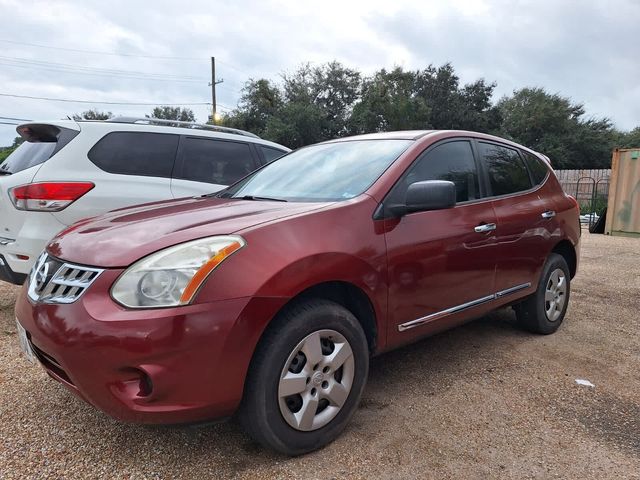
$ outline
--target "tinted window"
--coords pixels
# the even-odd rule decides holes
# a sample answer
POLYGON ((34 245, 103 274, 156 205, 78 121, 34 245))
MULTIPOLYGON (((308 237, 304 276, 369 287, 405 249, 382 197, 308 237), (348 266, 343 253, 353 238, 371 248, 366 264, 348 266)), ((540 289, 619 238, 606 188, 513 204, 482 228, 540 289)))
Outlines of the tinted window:
POLYGON ((534 181, 537 186, 542 183, 546 177, 548 172, 548 169, 545 162, 541 159, 536 156, 531 154, 527 152, 523 152, 526 162, 532 175, 534 181))
POLYGON ((398 188, 399 190, 393 194, 393 203, 403 201, 406 194, 406 190, 411 183, 429 180, 445 180, 453 182, 456 186, 457 193, 456 197, 457 203, 480 198, 478 174, 471 146, 468 141, 456 141, 446 143, 438 146, 424 154, 409 171, 398 188))
POLYGON ((116 174, 163 177, 170 178, 173 168, 174 161, 179 139, 179 135, 138 132, 113 132, 104 137, 89 151, 88 156, 91 161, 104 171, 116 174))
POLYGON ((260 145, 258 145, 263 154, 265 159, 265 163, 268 163, 276 159, 281 157, 287 153, 287 152, 268 147, 260 145))
POLYGON ((6 159, 0 166, 0 174, 13 174, 41 164, 45 162, 59 151, 78 135, 78 131, 47 124, 29 124, 18 127, 17 131, 25 141, 13 152, 6 159))
POLYGON ((509 194, 526 190, 532 187, 529 175, 524 163, 517 151, 513 149, 483 142, 479 142, 479 147, 480 155, 485 164, 491 187, 493 196, 509 194))
POLYGON ((222 193, 221 197, 241 197, 248 196, 273 198, 296 201, 337 201, 356 197, 365 191, 408 147, 413 141, 407 140, 356 140, 315 145, 297 150, 269 164, 234 186, 222 193))
POLYGON ((56 147, 56 143, 49 142, 45 143, 40 143, 24 142, 13 152, 6 159, 0 166, 0 172, 16 173, 31 167, 41 164, 49 159, 56 147))
POLYGON ((249 144, 243 143, 209 139, 189 137, 184 139, 182 151, 182 167, 178 177, 188 180, 224 185, 230 185, 254 170, 255 167, 249 144))

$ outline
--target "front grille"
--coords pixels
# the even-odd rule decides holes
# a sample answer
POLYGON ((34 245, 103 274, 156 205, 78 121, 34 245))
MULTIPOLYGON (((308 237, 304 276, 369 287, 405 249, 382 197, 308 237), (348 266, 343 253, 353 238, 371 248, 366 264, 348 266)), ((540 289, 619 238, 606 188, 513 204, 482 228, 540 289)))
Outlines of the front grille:
POLYGON ((66 304, 75 302, 104 270, 90 267, 76 265, 63 262, 43 253, 38 259, 29 276, 28 294, 31 300, 43 303, 66 304))

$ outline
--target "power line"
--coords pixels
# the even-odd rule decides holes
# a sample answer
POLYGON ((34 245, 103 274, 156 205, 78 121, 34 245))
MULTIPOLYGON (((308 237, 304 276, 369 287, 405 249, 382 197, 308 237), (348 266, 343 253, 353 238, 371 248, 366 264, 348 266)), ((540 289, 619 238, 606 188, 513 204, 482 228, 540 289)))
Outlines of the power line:
POLYGON ((0 120, 0 124, 5 125, 12 125, 16 126, 21 124, 18 123, 12 123, 1 121, 0 120))
MULTIPOLYGON (((57 47, 46 45, 22 42, 12 40, 0 39, 0 42, 12 44, 48 49, 72 52, 114 56, 141 58, 161 59, 170 60, 195 61, 199 62, 203 59, 193 57, 165 56, 121 53, 101 51, 78 49, 73 48, 57 47)), ((230 63, 218 59, 218 62, 246 75, 252 75, 230 63)))
POLYGON ((126 79, 158 81, 184 83, 197 83, 201 84, 207 81, 205 80, 190 80, 174 78, 169 78, 137 76, 133 76, 118 74, 78 71, 67 69, 47 67, 46 66, 28 65, 13 64, 0 61, 0 65, 17 68, 21 68, 43 70, 63 73, 95 76, 126 79))
POLYGON ((18 45, 30 46, 33 47, 64 51, 84 53, 104 55, 130 57, 165 59, 176 60, 199 61, 203 60, 199 58, 190 57, 168 56, 147 55, 139 54, 132 54, 111 52, 79 49, 60 47, 55 47, 46 45, 22 42, 14 41, 12 40, 0 39, 0 42, 18 45))
POLYGON ((151 76, 173 78, 198 80, 201 81, 206 81, 206 79, 202 77, 183 75, 176 75, 165 73, 157 73, 140 71, 136 71, 116 69, 108 69, 97 67, 91 67, 84 65, 71 64, 45 61, 41 60, 20 57, 0 56, 2 60, 28 64, 48 66, 59 68, 69 68, 88 71, 97 71, 107 73, 151 76))
POLYGON ((81 100, 65 99, 61 99, 42 97, 0 93, 0 96, 5 97, 29 99, 62 102, 73 103, 96 104, 119 105, 146 106, 187 106, 212 105, 208 102, 191 102, 175 103, 153 102, 122 102, 100 101, 81 100))
POLYGON ((0 116, 0 119, 5 120, 25 121, 29 121, 31 120, 25 119, 12 117, 8 117, 0 116))

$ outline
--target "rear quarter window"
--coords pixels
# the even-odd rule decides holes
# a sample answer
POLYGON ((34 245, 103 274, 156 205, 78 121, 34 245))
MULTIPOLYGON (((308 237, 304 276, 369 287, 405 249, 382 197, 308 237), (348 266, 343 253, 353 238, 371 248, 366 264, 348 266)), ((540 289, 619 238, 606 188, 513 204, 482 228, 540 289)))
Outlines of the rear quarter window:
POLYGON ((531 173, 535 185, 539 185, 543 183, 547 176, 549 170, 544 161, 536 156, 531 154, 527 152, 523 152, 523 155, 531 173))
POLYGON ((89 159, 97 166, 108 173, 128 175, 146 176, 171 178, 174 163, 179 141, 179 135, 142 132, 113 132, 106 135, 94 145, 88 154, 89 159))
POLYGON ((287 152, 273 148, 262 145, 258 145, 258 146, 262 153, 264 157, 264 163, 268 163, 287 154, 287 152))

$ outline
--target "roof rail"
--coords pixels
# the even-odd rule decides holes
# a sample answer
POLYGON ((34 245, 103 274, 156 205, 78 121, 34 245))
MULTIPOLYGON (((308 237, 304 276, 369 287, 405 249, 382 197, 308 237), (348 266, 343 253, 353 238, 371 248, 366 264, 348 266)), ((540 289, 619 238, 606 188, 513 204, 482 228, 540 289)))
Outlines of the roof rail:
POLYGON ((116 123, 139 124, 165 126, 170 126, 194 129, 215 131, 219 132, 246 136, 254 138, 260 138, 260 137, 250 132, 238 129, 214 125, 183 121, 171 120, 143 117, 132 117, 122 116, 106 120, 106 122, 116 123))

